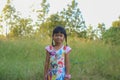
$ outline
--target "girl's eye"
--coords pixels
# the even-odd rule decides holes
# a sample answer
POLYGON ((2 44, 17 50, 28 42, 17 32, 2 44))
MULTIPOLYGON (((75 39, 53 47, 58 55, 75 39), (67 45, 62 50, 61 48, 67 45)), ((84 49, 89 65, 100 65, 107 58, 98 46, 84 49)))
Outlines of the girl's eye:
POLYGON ((60 36, 58 37, 63 37, 65 35, 59 34, 55 34, 56 37, 60 36))
POLYGON ((54 35, 57 37, 62 37, 62 35, 54 35))

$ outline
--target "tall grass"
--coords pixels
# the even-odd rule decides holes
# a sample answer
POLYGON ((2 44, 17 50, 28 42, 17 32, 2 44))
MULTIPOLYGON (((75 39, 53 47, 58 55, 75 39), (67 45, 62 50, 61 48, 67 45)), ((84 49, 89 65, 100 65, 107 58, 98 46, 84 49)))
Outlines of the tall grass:
MULTIPOLYGON (((71 40, 68 42, 71 47, 72 47, 72 51, 70 55, 71 69, 72 79, 70 80, 120 80, 120 46, 116 46, 106 45, 101 42, 89 41, 89 42, 76 39, 78 40, 71 40)), ((27 39, 29 40, 1 40, 0 43, 0 80, 43 80, 43 72, 45 56, 45 52, 44 47, 49 44, 50 44, 50 41, 44 41, 46 42, 39 40, 31 40, 27 39)))
POLYGON ((40 42, 29 40, 18 40, 14 41, 4 41, 0 42, 0 80, 40 80, 42 78, 43 74, 43 65, 45 54, 44 47, 45 46, 40 43, 40 42))

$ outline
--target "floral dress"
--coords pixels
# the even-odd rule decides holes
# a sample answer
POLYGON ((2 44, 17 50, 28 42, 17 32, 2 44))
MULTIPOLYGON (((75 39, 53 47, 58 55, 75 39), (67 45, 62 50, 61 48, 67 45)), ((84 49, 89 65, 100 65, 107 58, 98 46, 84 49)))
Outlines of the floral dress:
POLYGON ((49 52, 50 56, 50 62, 49 66, 50 64, 49 71, 46 75, 47 76, 47 80, 64 80, 65 74, 65 65, 64 61, 65 57, 65 54, 69 53, 71 50, 72 49, 68 46, 62 46, 59 50, 55 50, 53 46, 47 46, 45 49, 49 52))

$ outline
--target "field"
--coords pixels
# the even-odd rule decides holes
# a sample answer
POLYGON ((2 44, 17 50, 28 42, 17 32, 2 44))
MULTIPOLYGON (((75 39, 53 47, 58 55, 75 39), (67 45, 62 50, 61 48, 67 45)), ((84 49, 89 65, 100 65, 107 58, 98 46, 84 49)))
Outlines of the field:
MULTIPOLYGON (((71 54, 70 55, 71 70, 70 71, 72 75, 72 79, 70 80, 120 80, 120 46, 115 46, 108 44, 104 44, 103 42, 99 41, 86 41, 78 39, 72 40, 67 39, 69 40, 69 46, 71 46, 72 50, 71 54)), ((39 40, 21 39, 23 40, 20 39, 16 40, 0 40, 0 80, 43 80, 43 74, 45 55, 45 51, 44 47, 47 45, 49 45, 51 41, 43 41, 39 40)))

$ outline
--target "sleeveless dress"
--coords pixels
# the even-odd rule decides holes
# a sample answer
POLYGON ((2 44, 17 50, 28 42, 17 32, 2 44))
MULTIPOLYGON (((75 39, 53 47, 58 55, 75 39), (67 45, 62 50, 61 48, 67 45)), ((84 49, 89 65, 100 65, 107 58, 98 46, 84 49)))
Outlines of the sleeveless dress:
POLYGON ((64 80, 65 74, 65 65, 64 61, 65 57, 65 54, 68 54, 71 50, 72 49, 68 46, 62 46, 59 50, 55 50, 53 46, 48 46, 44 48, 49 52, 50 56, 49 72, 46 74, 47 78, 47 80, 64 80))

